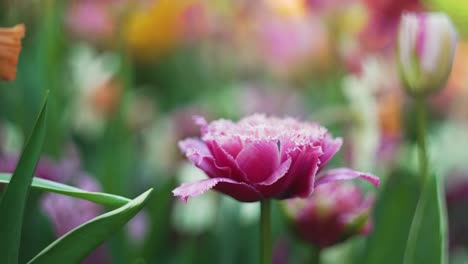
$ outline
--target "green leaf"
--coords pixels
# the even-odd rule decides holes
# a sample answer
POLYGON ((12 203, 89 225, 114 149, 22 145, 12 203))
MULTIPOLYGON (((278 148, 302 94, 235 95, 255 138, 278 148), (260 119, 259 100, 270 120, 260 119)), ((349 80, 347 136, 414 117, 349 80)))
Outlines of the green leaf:
POLYGON ((446 212, 444 194, 439 180, 436 176, 431 175, 426 182, 417 205, 406 247, 404 262, 406 264, 415 264, 420 263, 433 264, 447 263, 447 229, 446 212))
POLYGON ((138 213, 144 206, 153 189, 150 189, 125 205, 112 211, 99 216, 79 226, 58 239, 51 244, 42 251, 29 262, 31 264, 47 264, 78 263, 82 260, 105 240, 112 235, 138 213))
POLYGON ((47 95, 30 136, 26 143, 10 183, 6 188, 0 201, 0 210, 1 214, 0 221, 0 263, 18 263, 19 252, 22 224, 25 206, 35 168, 39 159, 45 135, 46 128, 47 100, 47 95))
POLYGON ((365 249, 363 261, 358 261, 355 263, 373 264, 377 263, 382 264, 388 264, 403 263, 404 254, 407 240, 420 192, 420 185, 417 176, 405 170, 397 170, 387 177, 387 181, 383 185, 374 209, 374 230, 367 240, 367 245, 365 249))
MULTIPOLYGON (((35 177, 34 177, 32 181, 31 187, 35 189, 51 192, 57 193, 69 196, 83 199, 100 204, 116 207, 122 206, 132 200, 124 197, 111 194, 95 192, 90 192, 71 186, 35 177)), ((11 174, 4 173, 0 173, 0 183, 10 183, 11 174)))

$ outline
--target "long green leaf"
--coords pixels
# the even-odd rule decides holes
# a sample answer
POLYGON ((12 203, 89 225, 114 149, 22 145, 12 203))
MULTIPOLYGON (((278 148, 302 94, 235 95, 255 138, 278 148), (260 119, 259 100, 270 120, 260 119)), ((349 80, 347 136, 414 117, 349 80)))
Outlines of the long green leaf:
POLYGON ((26 143, 10 183, 6 188, 0 201, 0 211, 1 215, 0 220, 0 263, 13 264, 18 262, 19 251, 22 225, 25 206, 35 168, 39 159, 45 135, 46 128, 47 100, 47 95, 30 136, 26 143))
MULTIPOLYGON (((69 196, 83 199, 100 204, 117 207, 123 206, 131 200, 124 197, 111 194, 95 192, 90 192, 74 187, 40 178, 34 177, 32 181, 31 187, 34 189, 57 193, 69 196)), ((0 173, 0 183, 9 183, 11 179, 11 174, 4 173, 0 173)))
POLYGON ((374 230, 367 241, 367 245, 364 251, 364 259, 355 263, 374 264, 388 264, 403 263, 404 254, 407 240, 420 192, 420 186, 417 176, 405 170, 397 170, 391 174, 383 185, 377 201, 374 212, 374 230))
POLYGON ((406 264, 415 264, 419 263, 436 264, 447 263, 447 249, 446 232, 447 228, 445 204, 443 193, 439 179, 435 176, 431 175, 425 184, 419 200, 413 220, 406 248, 404 262, 406 264))
POLYGON ((99 216, 83 224, 69 232, 52 243, 31 260, 29 264, 51 264, 74 263, 78 263, 109 237, 136 215, 144 206, 153 189, 150 189, 125 205, 112 211, 99 216))

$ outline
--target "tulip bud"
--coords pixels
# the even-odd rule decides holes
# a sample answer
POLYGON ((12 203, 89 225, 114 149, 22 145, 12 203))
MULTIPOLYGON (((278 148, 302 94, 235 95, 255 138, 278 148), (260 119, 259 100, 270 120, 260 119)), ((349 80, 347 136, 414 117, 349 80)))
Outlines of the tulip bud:
POLYGON ((292 228, 299 238, 317 247, 323 248, 334 245, 356 235, 369 233, 372 227, 372 223, 369 216, 371 207, 373 203, 373 197, 365 197, 359 187, 351 183, 337 181, 321 185, 316 188, 310 198, 306 199, 294 199, 286 200, 283 204, 286 212, 292 221, 292 228))
POLYGON ((401 78, 404 86, 409 93, 415 95, 427 94, 440 89, 444 87, 451 71, 456 46, 457 38, 456 30, 449 17, 442 13, 408 13, 402 15, 398 35, 398 60, 401 78))
POLYGON ((15 26, 11 28, 0 28, 0 80, 11 81, 16 78, 16 70, 19 54, 21 50, 21 40, 24 36, 25 32, 25 27, 21 24, 15 26))

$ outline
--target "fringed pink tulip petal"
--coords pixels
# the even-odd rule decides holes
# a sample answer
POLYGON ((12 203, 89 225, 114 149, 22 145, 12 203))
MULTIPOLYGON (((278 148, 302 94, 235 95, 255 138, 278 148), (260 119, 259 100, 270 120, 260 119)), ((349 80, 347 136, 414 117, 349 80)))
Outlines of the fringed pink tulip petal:
POLYGON ((284 178, 291 166, 292 161, 290 157, 287 160, 283 162, 277 170, 269 177, 263 181, 253 185, 265 198, 271 198, 277 196, 278 193, 281 193, 284 188, 284 178))
POLYGON ((280 194, 278 198, 282 199, 286 199, 296 197, 307 198, 312 193, 314 186, 315 175, 318 170, 319 158, 323 153, 320 147, 311 147, 309 146, 304 149, 300 151, 294 159, 290 169, 285 177, 282 177, 285 181, 280 183, 279 180, 277 184, 281 185, 283 189, 280 194))
POLYGON ((240 152, 236 159, 236 161, 242 171, 248 176, 247 181, 250 183, 257 183, 266 180, 269 176, 273 174, 275 170, 279 167, 279 151, 276 143, 272 142, 256 142, 248 145, 240 152))
POLYGON ((189 160, 194 163, 194 165, 204 171, 209 177, 214 178, 223 176, 230 173, 231 169, 228 167, 221 167, 216 165, 214 157, 211 154, 208 148, 204 142, 200 140, 196 139, 189 139, 191 138, 179 142, 179 146, 189 160))
POLYGON ((327 135, 324 142, 323 143, 322 148, 323 154, 320 158, 319 172, 322 169, 334 155, 338 152, 342 145, 342 139, 340 138, 333 139, 330 135, 327 135))
POLYGON ((257 191, 247 184, 235 181, 230 179, 224 178, 211 178, 209 179, 202 180, 195 182, 189 183, 185 183, 181 185, 172 191, 174 195, 180 197, 185 203, 188 199, 188 198, 200 195, 209 190, 213 188, 217 190, 232 196, 240 201, 248 202, 257 201, 263 197, 257 192, 257 191))
POLYGON ((228 195, 241 202, 255 202, 264 199, 263 193, 261 193, 256 189, 250 185, 245 183, 237 182, 236 183, 225 181, 227 182, 220 182, 213 188, 216 190, 227 195, 228 195))
POLYGON ((360 172, 345 168, 341 168, 337 169, 332 169, 317 175, 315 183, 315 187, 319 186, 319 185, 334 181, 347 180, 358 178, 369 181, 371 183, 376 187, 378 187, 380 182, 379 178, 371 174, 367 173, 360 172))
POLYGON ((237 181, 247 181, 244 173, 239 166, 231 154, 226 151, 215 141, 206 141, 207 146, 208 146, 212 153, 217 165, 223 167, 229 168, 229 173, 221 176, 228 178, 231 178, 237 181))

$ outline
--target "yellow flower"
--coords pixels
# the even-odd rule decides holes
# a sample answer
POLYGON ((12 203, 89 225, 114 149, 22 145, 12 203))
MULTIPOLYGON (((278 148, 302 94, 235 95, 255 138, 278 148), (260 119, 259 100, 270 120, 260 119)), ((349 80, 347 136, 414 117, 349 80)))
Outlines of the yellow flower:
POLYGON ((0 28, 0 79, 7 81, 13 81, 16 77, 16 69, 18 61, 19 54, 21 50, 21 40, 24 36, 25 32, 25 26, 22 24, 9 28, 0 28))
POLYGON ((124 36, 126 43, 132 52, 139 57, 144 58, 152 57, 166 53, 176 46, 183 36, 183 21, 182 17, 184 13, 192 4, 196 3, 196 0, 159 0, 154 2, 150 8, 146 10, 137 10, 129 15, 124 32, 124 36))
POLYGON ((307 15, 307 9, 306 4, 304 0, 267 0, 266 2, 267 6, 271 8, 276 14, 283 17, 294 18, 302 18, 307 15))

